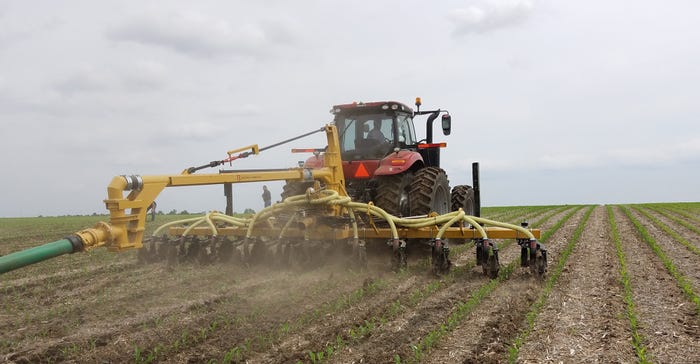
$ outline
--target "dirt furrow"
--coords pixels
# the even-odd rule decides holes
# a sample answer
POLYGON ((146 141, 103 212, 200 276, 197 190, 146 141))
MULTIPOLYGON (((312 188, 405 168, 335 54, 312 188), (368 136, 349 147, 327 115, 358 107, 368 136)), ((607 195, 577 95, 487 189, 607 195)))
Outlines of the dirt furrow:
MULTIPOLYGON (((403 359, 410 358, 413 354, 411 346, 419 343, 422 338, 432 330, 441 325, 454 311, 458 303, 466 301, 476 289, 490 282, 481 274, 481 267, 474 267, 443 289, 430 296, 415 308, 407 310, 393 319, 382 325, 368 338, 346 348, 332 358, 332 362, 344 363, 349 362, 389 362, 394 360, 397 355, 403 359)), ((512 244, 501 250, 499 256, 502 266, 514 261, 520 256, 520 249, 516 244, 512 244)), ((562 211, 544 225, 549 226, 563 216, 566 212, 562 211)))
POLYGON ((646 341, 647 353, 653 361, 665 363, 678 362, 700 362, 700 320, 695 309, 685 297, 673 278, 667 271, 659 259, 642 239, 632 223, 619 208, 615 208, 614 212, 623 249, 627 260, 634 300, 639 317, 639 332, 646 341))
MULTIPOLYGON (((542 288, 542 281, 538 280, 531 276, 528 268, 517 268, 512 277, 503 283, 488 297, 481 304, 479 309, 470 313, 457 328, 440 341, 429 354, 425 361, 429 363, 463 362, 468 363, 494 363, 507 361, 508 349, 513 340, 523 327, 526 313, 542 288)), ((564 226, 550 237, 547 245, 549 265, 553 264, 583 217, 585 209, 581 209, 574 214, 564 226)), ((518 247, 517 252, 518 258, 520 251, 518 247)))
MULTIPOLYGON (((17 350, 28 358, 52 357, 61 358, 58 352, 66 345, 82 345, 86 347, 80 354, 83 358, 122 358, 126 354, 133 353, 135 345, 145 348, 170 345, 184 332, 195 333, 215 321, 232 322, 235 327, 244 319, 254 319, 258 321, 247 331, 237 327, 244 341, 247 334, 255 334, 265 325, 258 317, 264 313, 266 318, 270 318, 270 325, 276 325, 295 312, 301 314, 314 305, 298 305, 308 300, 304 293, 316 291, 305 286, 322 284, 328 293, 340 295, 346 290, 351 290, 352 284, 342 285, 356 278, 335 276, 327 271, 307 273, 289 277, 287 272, 254 271, 246 272, 238 268, 224 267, 175 267, 175 273, 161 269, 157 287, 147 283, 158 276, 152 271, 135 289, 124 285, 104 294, 114 300, 109 304, 96 305, 92 302, 55 302, 53 305, 71 307, 64 315, 78 321, 75 330, 53 334, 58 340, 46 340, 47 346, 37 346, 30 342, 26 344, 31 350, 17 350), (121 319, 115 322, 108 320, 118 312, 121 319)), ((30 338, 25 332, 23 337, 30 338)), ((131 284, 138 283, 132 279, 131 284)))
MULTIPOLYGON (((180 362, 197 362, 222 358, 227 350, 247 342, 258 345, 260 340, 267 340, 260 334, 279 331, 283 324, 313 311, 326 304, 333 297, 342 296, 362 284, 362 278, 356 275, 340 276, 332 269, 320 269, 320 270, 293 275, 288 272, 278 272, 267 277, 261 284, 253 283, 261 279, 255 277, 255 273, 245 275, 240 282, 251 287, 238 289, 234 288, 226 289, 233 295, 231 299, 215 304, 180 313, 175 312, 169 317, 174 319, 165 324, 147 331, 134 326, 134 332, 129 335, 131 342, 136 342, 143 348, 144 356, 159 352, 171 361, 180 362), (186 342, 182 337, 183 333, 190 335, 186 342)), ((91 357, 98 358, 103 356, 92 353, 91 357)), ((121 352, 121 356, 129 347, 125 346, 121 352)))
MULTIPOLYGON (((419 293, 434 281, 432 277, 423 278, 409 285, 401 284, 398 290, 393 289, 382 293, 380 298, 371 302, 361 302, 343 313, 341 318, 315 324, 307 329, 301 337, 292 337, 285 342, 274 345, 274 351, 258 357, 251 358, 251 362, 271 362, 286 361, 298 358, 308 358, 308 353, 323 350, 325 345, 332 345, 334 340, 339 336, 347 339, 349 330, 363 325, 367 320, 396 315, 386 313, 391 310, 404 309, 406 307, 396 307, 411 292, 419 293)), ((457 261, 469 261, 474 255, 470 248, 457 257, 452 258, 457 261)), ((445 291, 445 283, 432 296, 445 291)), ((481 268, 477 268, 477 277, 481 276, 480 272, 481 268)))
POLYGON ((686 210, 666 206, 662 207, 651 206, 652 209, 659 210, 674 215, 687 222, 694 224, 700 224, 700 214, 694 214, 686 210))
POLYGON ((276 343, 266 352, 262 352, 250 357, 248 361, 252 363, 267 363, 294 362, 309 358, 309 351, 322 350, 326 344, 333 343, 338 335, 344 338, 347 334, 347 330, 385 312, 395 302, 432 279, 426 274, 417 275, 413 274, 407 275, 402 274, 387 279, 385 283, 386 287, 378 294, 363 300, 339 312, 331 312, 305 326, 304 328, 286 337, 281 341, 276 343))
POLYGON ((593 362, 609 363, 614 362, 632 362, 636 360, 635 354, 629 342, 630 336, 625 315, 625 306, 619 281, 619 264, 614 247, 608 234, 607 214, 603 206, 598 206, 594 210, 580 239, 576 246, 568 263, 537 320, 532 332, 521 349, 518 361, 526 363, 593 362))
POLYGON ((629 210, 634 217, 643 225, 649 234, 656 242, 662 250, 671 260, 677 269, 688 281, 692 286, 693 290, 696 294, 700 294, 700 256, 693 253, 680 243, 676 241, 645 216, 633 208, 629 210))
MULTIPOLYGON (((435 294, 431 294, 416 307, 407 309, 397 316, 374 331, 370 337, 350 346, 332 358, 332 362, 338 363, 359 362, 392 362, 397 354, 401 359, 411 358, 413 354, 409 345, 417 343, 427 334, 445 321, 455 309, 457 304, 465 301, 480 287, 488 283, 489 279, 483 275, 481 267, 476 266, 457 276, 455 280, 435 294)), ((507 264, 517 259, 520 253, 519 247, 512 245, 498 253, 501 264, 507 264)))
MULTIPOLYGON (((697 231, 693 231, 684 226, 661 213, 655 209, 645 208, 643 211, 648 213, 655 218, 675 232, 693 246, 697 249, 700 249, 700 236, 697 231)), ((675 215, 673 212, 663 211, 664 213, 668 213, 681 221, 686 222, 680 215, 675 215)), ((694 222, 695 226, 700 226, 697 222, 694 222)))
MULTIPOLYGON (((285 342, 274 345, 273 352, 257 357, 251 357, 250 362, 274 362, 304 359, 309 357, 308 353, 323 350, 325 345, 332 344, 338 335, 343 339, 348 338, 348 331, 366 324, 366 320, 378 319, 386 316, 396 317, 396 312, 390 314, 386 313, 391 310, 408 311, 409 315, 419 309, 396 305, 407 301, 407 297, 411 292, 418 293, 428 285, 435 282, 434 278, 428 277, 407 285, 401 285, 397 291, 393 289, 382 293, 380 298, 371 302, 361 302, 351 308, 338 317, 315 324, 306 329, 302 335, 297 337, 292 337, 285 342)), ((439 295, 446 291, 454 289, 448 283, 442 282, 443 287, 432 293, 430 297, 437 296, 439 301, 439 295)), ((454 259, 473 260, 474 252, 470 249, 454 259)), ((401 319, 394 319, 383 324, 388 327, 401 319)), ((481 277, 480 268, 476 268, 475 272, 477 279, 481 277)), ((353 350, 352 342, 347 344, 351 346, 346 349, 353 350)), ((469 281, 473 281, 473 278, 464 278, 469 281)), ((378 334, 372 333, 373 337, 378 334)), ((385 329, 380 327, 380 331, 385 329)))

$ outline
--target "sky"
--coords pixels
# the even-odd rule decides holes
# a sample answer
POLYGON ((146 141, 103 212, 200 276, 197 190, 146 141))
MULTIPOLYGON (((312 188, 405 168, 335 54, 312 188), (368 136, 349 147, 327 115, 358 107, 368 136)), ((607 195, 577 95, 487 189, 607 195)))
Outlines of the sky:
MULTIPOLYGON (((0 217, 105 213, 106 187, 114 176, 125 174, 156 175, 180 173, 183 169, 226 158, 226 151, 256 143, 262 147, 318 129, 332 120, 331 105, 359 101, 395 100, 411 105, 417 95, 423 99, 423 109, 447 109, 452 116, 452 135, 444 136, 435 128, 436 141, 448 142, 440 158, 452 185, 471 183, 471 163, 479 160, 483 206, 700 201, 700 26, 697 20, 700 1, 557 1, 553 0, 347 1, 298 0, 224 1, 0 1, 0 217)), ((225 209, 223 186, 167 188, 158 199, 158 209, 195 212, 225 209)), ((289 153, 291 148, 324 147, 325 137, 321 133, 241 160, 226 168, 291 168, 307 156, 289 153)), ((234 185, 234 210, 262 209, 262 183, 234 185)), ((282 182, 268 182, 274 197, 281 193, 282 182)), ((418 137, 425 136, 424 120, 416 118, 418 137)))

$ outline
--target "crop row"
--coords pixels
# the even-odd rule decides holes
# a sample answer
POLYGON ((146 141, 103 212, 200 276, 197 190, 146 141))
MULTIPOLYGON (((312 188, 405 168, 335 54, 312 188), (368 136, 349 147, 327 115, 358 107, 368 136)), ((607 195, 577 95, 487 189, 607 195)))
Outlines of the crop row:
POLYGON ((660 260, 671 276, 675 279, 676 283, 683 293, 695 304, 698 314, 700 314, 700 298, 694 291, 687 277, 686 277, 681 273, 673 262, 658 244, 656 240, 651 236, 641 222, 635 218, 627 207, 621 206, 621 208, 624 213, 630 220, 633 224, 642 238, 660 260))
MULTIPOLYGON (((472 268, 476 263, 472 260, 463 266, 457 267, 439 280, 430 280, 408 292, 396 299, 386 301, 385 307, 376 309, 377 314, 370 316, 360 317, 360 323, 350 325, 343 329, 337 329, 344 334, 337 334, 334 339, 320 347, 309 351, 308 356, 312 361, 324 360, 334 353, 346 346, 359 342, 364 338, 372 334, 372 332, 401 313, 406 312, 418 306, 423 300, 450 286, 459 279, 463 279, 466 271, 472 268)), ((222 361, 237 360, 245 357, 244 348, 236 347, 229 351, 222 361)), ((377 296, 382 296, 381 290, 397 281, 379 284, 377 296)), ((555 211, 542 218, 538 223, 542 223, 556 213, 555 211)), ((417 271, 409 271, 400 274, 424 274, 417 271)), ((512 243, 511 241, 503 245, 502 249, 512 243)), ((283 338, 279 337, 275 340, 278 342, 283 338)), ((458 250, 453 249, 452 254, 458 250)), ((334 314, 333 311, 327 314, 334 314)), ((406 279, 406 276, 400 278, 406 279)))
POLYGON ((626 307, 626 314, 629 322, 632 339, 632 345, 638 358, 640 363, 648 363, 646 356, 646 347, 644 343, 644 339, 639 332, 638 315, 635 309, 635 304, 632 292, 632 287, 631 278, 628 270, 625 256, 620 239, 612 207, 608 205, 607 210, 609 223, 611 231, 611 238, 615 246, 620 266, 619 272, 621 277, 621 282, 624 289, 624 300, 626 307))

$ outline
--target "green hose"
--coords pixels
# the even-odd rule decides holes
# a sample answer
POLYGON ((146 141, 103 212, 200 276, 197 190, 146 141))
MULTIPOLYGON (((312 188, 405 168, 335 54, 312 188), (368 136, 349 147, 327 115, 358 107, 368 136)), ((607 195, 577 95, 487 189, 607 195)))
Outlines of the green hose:
POLYGON ((0 274, 4 273, 49 259, 65 254, 74 253, 74 245, 67 239, 63 239, 36 247, 13 253, 4 256, 0 256, 0 274))

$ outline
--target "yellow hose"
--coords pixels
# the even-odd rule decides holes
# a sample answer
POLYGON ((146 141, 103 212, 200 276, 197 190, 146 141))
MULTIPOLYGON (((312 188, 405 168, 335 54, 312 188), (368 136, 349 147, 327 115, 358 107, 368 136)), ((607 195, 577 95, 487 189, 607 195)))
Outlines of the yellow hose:
POLYGON ((518 231, 526 235, 531 239, 535 239, 534 235, 527 229, 520 226, 496 221, 479 217, 473 217, 478 222, 490 225, 502 227, 518 231))
POLYGON ((191 222, 198 221, 202 218, 200 217, 194 217, 196 218, 191 218, 180 220, 175 221, 164 224, 157 228, 152 235, 156 236, 163 230, 171 226, 185 224, 191 222))
MULTIPOLYGON (((199 225, 200 225, 206 221, 206 214, 205 216, 201 218, 197 221, 190 225, 190 226, 186 228, 182 235, 182 236, 186 236, 191 230, 199 225)), ((213 234, 216 235, 216 231, 213 231, 213 234)))
POLYGON ((346 196, 341 196, 334 190, 322 190, 314 193, 310 188, 305 194, 287 197, 283 202, 264 208, 250 218, 241 218, 228 216, 217 212, 212 212, 201 217, 186 219, 165 224, 158 228, 153 235, 157 235, 164 229, 174 225, 192 223, 183 233, 183 236, 188 234, 197 226, 206 223, 212 231, 213 235, 217 236, 218 230, 212 221, 220 221, 238 227, 247 227, 246 237, 251 238, 255 224, 258 220, 274 216, 276 212, 287 210, 295 211, 295 215, 285 223, 280 235, 281 238, 297 215, 295 208, 303 206, 316 205, 340 206, 346 209, 352 221, 353 237, 358 238, 359 234, 355 216, 356 212, 363 213, 385 220, 389 225, 393 239, 399 239, 397 227, 418 228, 434 226, 441 226, 435 238, 440 240, 448 228, 461 221, 471 225, 483 239, 489 238, 482 224, 507 228, 517 231, 534 240, 534 235, 527 229, 519 226, 474 216, 466 215, 462 209, 433 217, 409 218, 400 218, 389 214, 383 209, 372 204, 355 202, 346 196))
POLYGON ((284 235, 284 234, 287 230, 297 215, 299 213, 295 212, 293 216, 287 221, 281 230, 279 235, 279 239, 281 239, 284 235))
POLYGON ((440 228, 437 235, 436 234, 435 239, 441 239, 447 228, 451 227, 454 223, 463 219, 465 215, 464 211, 461 208, 458 212, 458 214, 451 219, 440 228))

